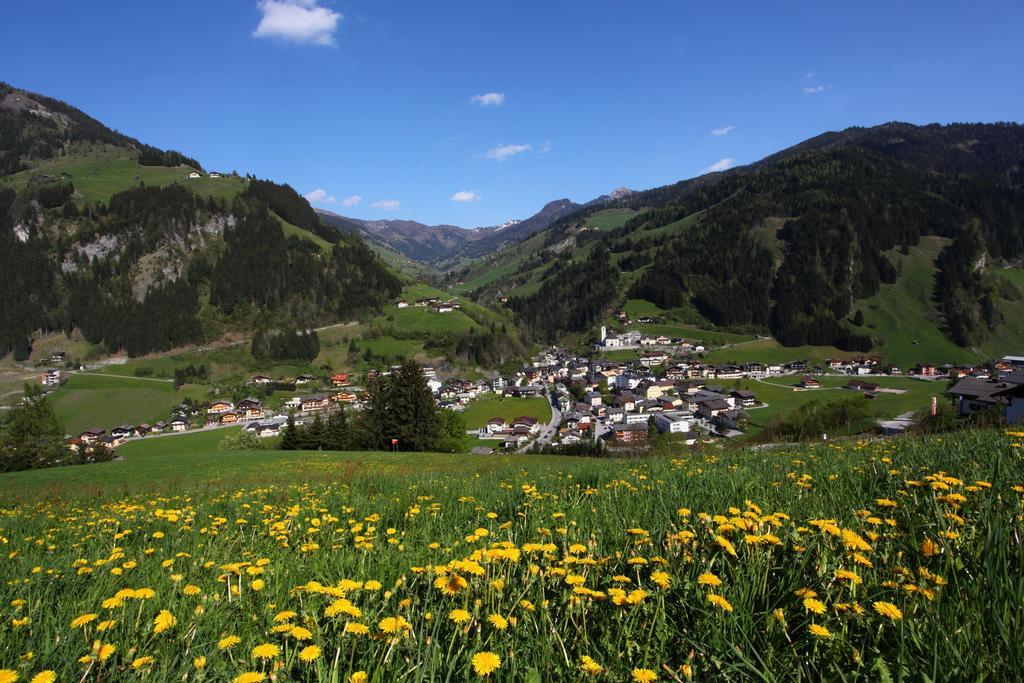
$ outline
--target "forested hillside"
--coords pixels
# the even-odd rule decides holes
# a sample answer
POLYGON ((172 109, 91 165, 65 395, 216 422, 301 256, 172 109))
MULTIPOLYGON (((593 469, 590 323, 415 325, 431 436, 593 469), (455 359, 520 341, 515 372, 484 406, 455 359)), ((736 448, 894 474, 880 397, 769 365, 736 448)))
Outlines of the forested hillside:
POLYGON ((401 282, 358 237, 324 226, 304 198, 287 185, 215 174, 196 181, 200 164, 178 153, 156 149, 113 131, 67 104, 3 85, 0 90, 0 270, 0 353, 27 357, 34 332, 80 332, 90 343, 136 355, 210 340, 231 329, 294 329, 343 320, 376 310, 401 292, 401 282), (58 160, 62 168, 87 169, 81 182, 97 189, 116 188, 105 201, 90 201, 74 186, 79 175, 47 173, 58 160), (167 167, 159 185, 146 185, 142 168, 148 165, 167 167))
POLYGON ((981 343, 1000 323, 999 307, 1021 299, 1021 293, 993 273, 994 268, 1018 265, 1024 254, 1024 127, 1011 124, 914 127, 903 123, 821 136, 756 164, 634 194, 585 209, 559 221, 521 247, 488 262, 485 268, 502 270, 508 262, 511 276, 498 284, 467 269, 457 277, 484 283, 475 292, 482 298, 509 291, 522 320, 547 337, 558 331, 584 331, 625 298, 644 299, 705 324, 769 332, 786 345, 832 345, 861 352, 872 348, 877 340, 853 318, 857 304, 902 276, 888 252, 905 250, 932 235, 952 240, 938 257, 933 299, 945 335, 961 347, 981 343), (569 316, 548 301, 551 285, 565 273, 565 260, 585 263, 591 252, 608 250, 622 273, 617 291, 586 289, 573 299, 584 309, 569 316), (617 227, 603 228, 601 219, 614 211, 623 217, 617 227))

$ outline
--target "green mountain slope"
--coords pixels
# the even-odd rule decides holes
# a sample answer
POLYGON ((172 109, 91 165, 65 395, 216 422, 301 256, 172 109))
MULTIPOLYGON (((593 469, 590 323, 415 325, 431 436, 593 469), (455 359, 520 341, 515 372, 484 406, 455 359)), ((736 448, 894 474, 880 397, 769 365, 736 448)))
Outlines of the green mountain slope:
MULTIPOLYGON (((934 126, 889 125, 822 136, 753 165, 642 192, 584 210, 458 274, 457 288, 484 300, 511 294, 509 305, 540 338, 587 331, 628 300, 647 300, 682 322, 769 333, 790 346, 812 345, 889 354, 894 362, 974 360, 1019 349, 1024 343, 1014 306, 1018 290, 1010 286, 1024 254, 1024 193, 1021 173, 1024 157, 1024 127, 1013 124, 934 126), (555 291, 564 271, 591 261, 596 250, 603 250, 619 273, 612 288, 575 290, 571 316, 555 291), (865 323, 851 323, 858 309, 865 323)), ((585 279, 586 268, 572 272, 585 279)))

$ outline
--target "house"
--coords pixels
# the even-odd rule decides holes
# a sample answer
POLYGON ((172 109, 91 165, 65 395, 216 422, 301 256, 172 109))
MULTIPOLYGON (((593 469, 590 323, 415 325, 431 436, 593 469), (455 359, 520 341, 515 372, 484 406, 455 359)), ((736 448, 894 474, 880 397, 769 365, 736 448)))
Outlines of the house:
POLYGON ((221 400, 216 400, 211 404, 207 410, 207 415, 218 415, 226 413, 234 409, 232 402, 221 400))
POLYGON ((218 172, 211 171, 208 175, 209 178, 220 178, 222 177, 220 173, 218 172))
POLYGON ((913 373, 921 376, 932 377, 936 376, 937 372, 937 369, 935 365, 925 363, 919 365, 912 371, 913 373))
POLYGON ((311 412, 325 410, 328 406, 328 400, 326 396, 322 394, 315 394, 300 398, 300 410, 304 412, 311 412))
POLYGON ((188 419, 183 416, 175 416, 170 422, 170 428, 172 432, 182 432, 187 430, 189 426, 188 419))
POLYGON ((498 417, 494 417, 487 421, 478 431, 479 438, 495 438, 499 435, 507 430, 507 424, 504 418, 498 417))
POLYGON ((316 378, 312 375, 306 374, 302 374, 297 377, 295 381, 295 385, 302 385, 307 384, 313 382, 316 378))
POLYGON ((525 416, 521 416, 514 419, 511 424, 514 430, 526 429, 529 434, 536 434, 540 429, 540 421, 536 418, 525 416))
POLYGON ((618 444, 643 444, 647 442, 648 434, 648 429, 646 424, 619 424, 612 427, 612 438, 618 444))
POLYGON ((844 388, 856 391, 875 392, 879 389, 879 385, 874 383, 855 379, 849 381, 844 388))
POLYGON ((396 302, 396 307, 400 309, 409 307, 409 305, 407 301, 403 299, 401 299, 396 302))
POLYGON ((188 178, 191 179, 197 179, 202 177, 200 173, 196 171, 193 171, 188 174, 188 178))
POLYGON ((63 364, 66 360, 66 353, 62 351, 56 351, 50 354, 50 362, 56 364, 63 364))
POLYGON ((644 397, 648 399, 657 399, 673 389, 676 384, 670 380, 657 380, 648 382, 643 388, 644 397))
POLYGON ((106 430, 98 428, 91 428, 80 433, 77 438, 84 445, 90 445, 99 441, 102 437, 106 435, 106 430))
POLYGON ((285 401, 283 405, 285 409, 298 409, 300 406, 302 401, 301 397, 293 396, 285 401))
POLYGON ((692 413, 684 411, 671 411, 658 414, 654 417, 655 425, 661 433, 685 433, 689 432, 693 421, 693 417, 692 413))
POLYGON ((137 436, 141 437, 145 437, 152 431, 152 427, 147 423, 140 423, 134 430, 137 436))
POLYGON ((133 436, 135 432, 134 428, 129 425, 121 425, 110 430, 110 435, 119 440, 121 440, 133 436))
POLYGON ((583 402, 591 406, 600 406, 602 403, 602 395, 597 392, 591 391, 584 394, 583 398, 583 402))
POLYGON ((336 373, 331 376, 331 382, 334 387, 339 387, 346 386, 349 382, 349 375, 345 373, 336 373))
POLYGON ((152 432, 158 433, 162 433, 168 428, 168 424, 164 421, 160 420, 162 421, 158 421, 152 425, 152 432))
POLYGON ((219 424, 231 424, 236 423, 239 419, 239 412, 234 411, 230 411, 219 415, 219 424))
POLYGON ((965 416, 979 411, 997 407, 1001 408, 1007 423, 1015 424, 1024 422, 1024 371, 996 378, 987 378, 966 377, 958 381, 947 393, 957 399, 958 413, 965 416))
POLYGON ((669 358, 667 354, 660 352, 651 352, 643 354, 640 360, 641 365, 648 368, 664 364, 669 358))
POLYGON ((1024 356, 1004 356, 1001 360, 1001 362, 1007 365, 1012 371, 1016 372, 1024 370, 1024 356))
POLYGON ((40 381, 43 386, 59 386, 61 381, 62 374, 60 370, 52 369, 45 372, 41 375, 40 381))
POLYGON ((336 403, 354 403, 357 399, 357 394, 350 392, 343 391, 331 395, 330 400, 336 403))
POLYGON ((730 396, 736 400, 734 402, 744 407, 750 407, 756 404, 756 397, 753 391, 747 390, 741 390, 737 389, 730 392, 730 396))
POLYGON ((240 415, 240 419, 247 420, 260 420, 263 416, 263 407, 260 400, 252 397, 247 397, 237 404, 236 409, 240 415))
POLYGON ((701 417, 705 419, 711 419, 721 413, 729 411, 733 408, 726 400, 722 399, 711 398, 700 401, 698 405, 698 411, 701 417))
POLYGON ((262 375, 255 375, 250 378, 248 383, 253 384, 268 385, 272 383, 272 378, 262 375))
POLYGON ((508 384, 505 378, 501 376, 497 376, 491 380, 491 386, 492 390, 496 393, 500 393, 504 391, 508 384))
POLYGON ((798 386, 804 389, 817 389, 821 387, 820 382, 814 378, 809 376, 802 376, 798 386))
POLYGON ((433 309, 436 313, 442 314, 447 313, 454 311, 454 307, 448 303, 437 304, 433 309))

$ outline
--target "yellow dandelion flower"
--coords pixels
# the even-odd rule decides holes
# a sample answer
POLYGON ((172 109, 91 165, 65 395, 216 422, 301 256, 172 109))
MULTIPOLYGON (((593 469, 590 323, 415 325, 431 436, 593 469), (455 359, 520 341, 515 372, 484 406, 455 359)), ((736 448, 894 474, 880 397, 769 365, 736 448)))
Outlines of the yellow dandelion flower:
POLYGON ((592 658, 586 655, 583 655, 581 660, 580 669, 585 673, 592 676, 595 676, 601 673, 605 668, 592 658))
POLYGON ((15 683, 19 677, 17 672, 13 670, 7 669, 2 669, 0 672, 0 683, 15 683))
POLYGON ((815 614, 824 614, 826 610, 826 606, 822 601, 808 597, 803 600, 804 608, 815 614))
POLYGON ((817 637, 824 638, 830 638, 832 635, 828 628, 825 627, 818 624, 813 623, 809 626, 809 630, 811 634, 817 637))
POLYGON ((193 659, 193 665, 196 670, 202 670, 206 665, 208 659, 204 656, 200 656, 193 659))
POLYGON ((94 644, 93 648, 96 657, 100 662, 104 662, 112 656, 117 649, 115 645, 107 643, 101 643, 97 640, 94 644))
POLYGON ((266 679, 266 674, 259 672, 245 672, 240 674, 233 679, 233 683, 260 683, 266 679))
POLYGON ((154 656, 144 656, 135 659, 131 664, 132 668, 137 670, 150 665, 154 662, 154 656))
POLYGON ((77 617, 71 621, 70 628, 80 628, 88 624, 97 619, 98 615, 94 613, 88 613, 77 617))
POLYGON ((168 630, 177 624, 177 620, 172 613, 167 610, 161 610, 154 619, 154 626, 153 630, 154 634, 158 634, 168 630))
POLYGON ((475 672, 481 676, 487 676, 499 668, 501 664, 501 660, 499 656, 492 652, 483 651, 476 654, 472 657, 472 665, 475 672))
POLYGON ((902 619, 903 615, 900 609, 894 604, 882 601, 877 601, 872 603, 873 609, 880 615, 894 621, 902 619))
POLYGON ((368 679, 368 674, 364 671, 358 671, 351 674, 348 678, 348 683, 367 683, 368 679))
POLYGON ((353 635, 366 635, 369 631, 369 627, 359 622, 350 622, 345 625, 344 630, 345 633, 353 635))
POLYGON ((631 673, 631 680, 635 683, 652 683, 659 680, 656 672, 650 669, 642 668, 634 668, 631 673))
POLYGON ((55 671, 51 670, 45 670, 35 675, 31 680, 30 683, 55 683, 57 676, 55 671))
POLYGON ((300 641, 312 639, 312 634, 310 630, 304 627, 296 626, 291 628, 288 634, 295 639, 300 641))
POLYGON ((220 639, 217 645, 218 649, 222 650, 230 648, 240 643, 241 639, 237 636, 233 635, 229 635, 220 639))
POLYGON ((733 608, 726 598, 717 594, 712 593, 707 595, 707 601, 726 612, 732 612, 733 608))
POLYGON ((466 623, 471 619, 471 615, 468 611, 460 609, 454 609, 449 613, 448 618, 455 623, 458 624, 466 623))
POLYGON ((302 649, 298 655, 300 660, 307 663, 317 660, 321 654, 321 649, 315 645, 311 645, 302 649))
POLYGON ((251 654, 252 658, 256 660, 268 660, 277 658, 280 653, 280 649, 278 646, 271 643, 265 643, 256 646, 252 649, 251 654))
POLYGON ((508 621, 502 615, 498 614, 491 614, 487 619, 490 624, 496 629, 500 631, 505 631, 508 627, 508 621))
POLYGON ((704 572, 698 576, 697 581, 699 585, 705 585, 715 587, 722 585, 721 579, 714 574, 709 572, 704 572))

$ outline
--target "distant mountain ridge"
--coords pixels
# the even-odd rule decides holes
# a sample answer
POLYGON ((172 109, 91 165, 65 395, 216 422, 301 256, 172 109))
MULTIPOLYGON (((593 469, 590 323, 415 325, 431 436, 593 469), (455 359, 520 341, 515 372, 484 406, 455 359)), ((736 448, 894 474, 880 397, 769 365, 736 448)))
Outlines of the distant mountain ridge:
POLYGON ((547 227, 560 218, 576 211, 583 206, 564 198, 549 202, 535 214, 523 220, 511 220, 499 226, 464 228, 451 225, 429 225, 410 220, 365 220, 348 217, 322 209, 315 209, 325 223, 343 231, 360 233, 367 239, 390 248, 412 259, 443 266, 445 262, 460 258, 473 258, 493 252, 505 245, 515 243, 547 227))

